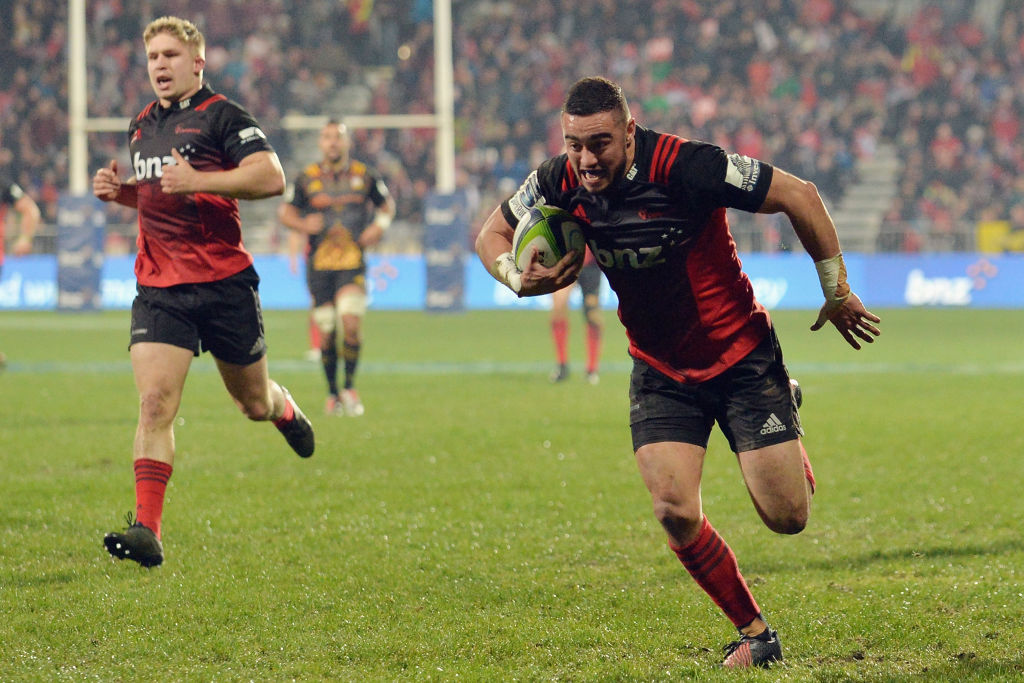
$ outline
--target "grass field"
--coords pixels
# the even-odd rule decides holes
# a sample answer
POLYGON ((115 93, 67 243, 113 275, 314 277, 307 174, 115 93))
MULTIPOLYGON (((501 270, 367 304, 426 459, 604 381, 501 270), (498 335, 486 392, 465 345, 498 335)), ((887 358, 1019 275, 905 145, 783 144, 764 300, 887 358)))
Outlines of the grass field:
POLYGON ((765 673, 718 671, 719 649, 735 632, 669 552, 632 459, 626 416, 627 370, 624 337, 610 312, 601 384, 592 387, 582 380, 580 316, 571 318, 575 373, 566 384, 547 384, 552 355, 545 313, 517 311, 437 315, 403 312, 369 313, 359 385, 368 412, 360 419, 322 417, 323 381, 317 366, 302 360, 306 327, 302 312, 266 312, 272 371, 314 418, 319 448, 309 462, 295 457, 270 425, 249 423, 234 409, 207 355, 193 364, 176 430, 178 455, 164 513, 165 565, 152 571, 108 558, 100 541, 134 505, 130 456, 137 404, 126 352, 127 314, 0 313, 0 346, 9 362, 0 379, 0 681, 466 680, 1024 680, 1024 499, 1021 495, 1024 313, 1018 311, 882 310, 884 335, 876 345, 854 353, 833 330, 810 334, 810 312, 775 314, 790 370, 804 386, 803 420, 819 486, 809 527, 797 537, 776 536, 759 523, 724 440, 716 432, 705 467, 704 502, 708 516, 733 548, 767 618, 779 630, 788 662, 765 673))

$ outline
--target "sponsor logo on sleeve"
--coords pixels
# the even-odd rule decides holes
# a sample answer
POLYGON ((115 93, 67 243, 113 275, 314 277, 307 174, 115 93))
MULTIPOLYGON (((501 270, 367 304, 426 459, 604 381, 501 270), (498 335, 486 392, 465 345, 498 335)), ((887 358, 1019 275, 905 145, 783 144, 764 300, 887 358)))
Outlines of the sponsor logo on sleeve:
POLYGON ((509 200, 509 206, 514 216, 518 219, 528 212, 530 208, 536 205, 545 203, 546 201, 540 191, 539 182, 536 171, 533 171, 516 192, 509 200))
POLYGON ((747 192, 752 191, 756 185, 760 174, 760 162, 747 156, 733 153, 727 156, 727 164, 725 182, 747 192))
POLYGON ((240 139, 240 143, 244 145, 250 142, 261 139, 266 139, 266 136, 260 128, 253 126, 251 126, 239 131, 238 135, 240 139))

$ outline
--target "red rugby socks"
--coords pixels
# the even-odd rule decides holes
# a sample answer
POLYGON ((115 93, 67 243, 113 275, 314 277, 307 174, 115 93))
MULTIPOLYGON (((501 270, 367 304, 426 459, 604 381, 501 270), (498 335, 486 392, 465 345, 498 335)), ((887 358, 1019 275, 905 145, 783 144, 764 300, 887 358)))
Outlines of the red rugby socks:
POLYGON ((551 329, 555 347, 556 355, 556 359, 559 365, 565 365, 568 361, 567 343, 568 339, 568 322, 562 318, 551 322, 551 329))
POLYGON ((151 529, 160 539, 162 512, 167 484, 174 468, 170 464, 145 458, 135 459, 133 466, 134 470, 136 489, 136 521, 151 529))
POLYGON ((735 555, 719 534, 713 529, 705 515, 698 537, 686 547, 678 547, 669 542, 670 547, 697 583, 711 598, 738 629, 749 624, 760 614, 760 610, 739 570, 735 555))
POLYGON ((812 468, 807 454, 802 442, 802 440, 798 440, 802 458, 805 476, 811 487, 811 494, 813 495, 816 487, 816 483, 812 468))
POLYGON ((597 372, 599 363, 602 331, 600 326, 587 323, 587 372, 592 373, 597 372))

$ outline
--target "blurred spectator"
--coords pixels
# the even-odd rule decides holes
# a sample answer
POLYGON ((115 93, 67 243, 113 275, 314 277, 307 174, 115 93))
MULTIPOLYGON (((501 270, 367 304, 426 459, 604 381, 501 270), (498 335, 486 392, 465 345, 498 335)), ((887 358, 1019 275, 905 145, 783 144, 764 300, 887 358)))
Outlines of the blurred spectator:
MULTIPOLYGON (((768 159, 813 179, 833 208, 856 178, 856 161, 873 158, 882 146, 892 146, 904 165, 897 176, 915 181, 901 190, 891 210, 921 235, 937 230, 941 249, 965 240, 944 238, 995 212, 1007 220, 1015 178, 1024 175, 1024 88, 1024 6, 1019 2, 956 3, 922 0, 910 11, 901 5, 853 0, 764 0, 756 9, 738 0, 691 0, 630 5, 611 1, 539 0, 526 15, 509 1, 453 0, 456 159, 486 206, 494 203, 526 165, 538 130, 548 131, 548 155, 559 153, 562 143, 557 121, 561 94, 581 75, 604 74, 630 85, 638 122, 687 131, 687 135, 768 159), (962 199, 955 208, 935 199, 951 191, 962 199)), ((281 128, 286 114, 324 115, 433 113, 433 7, 429 0, 178 0, 159 8, 153 1, 88 0, 88 65, 90 116, 132 117, 146 105, 146 62, 137 49, 138 30, 157 14, 169 11, 193 17, 211 39, 206 76, 214 89, 238 101, 261 121, 291 175, 309 160, 291 153, 294 136, 281 128)), ((0 2, 0 155, 10 176, 41 201, 45 220, 55 209, 46 198, 67 189, 66 3, 0 2)), ((379 151, 366 159, 386 176, 398 203, 398 221, 415 226, 422 220, 422 199, 435 183, 434 131, 384 129, 368 132, 360 147, 379 151)), ((751 248, 785 248, 786 239, 769 224, 752 219, 747 226, 751 248)), ((89 135, 91 167, 125 148, 119 136, 97 132, 89 135)), ((936 248, 932 241, 885 237, 878 248, 936 248)))

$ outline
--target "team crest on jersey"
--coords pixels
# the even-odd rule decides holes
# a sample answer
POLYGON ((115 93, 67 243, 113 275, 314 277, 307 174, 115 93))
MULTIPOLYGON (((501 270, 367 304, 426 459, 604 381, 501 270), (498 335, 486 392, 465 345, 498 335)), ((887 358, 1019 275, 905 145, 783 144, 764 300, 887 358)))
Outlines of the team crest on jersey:
POLYGON ((734 153, 727 155, 727 164, 725 182, 747 192, 752 191, 756 185, 760 174, 760 162, 745 155, 734 153))

